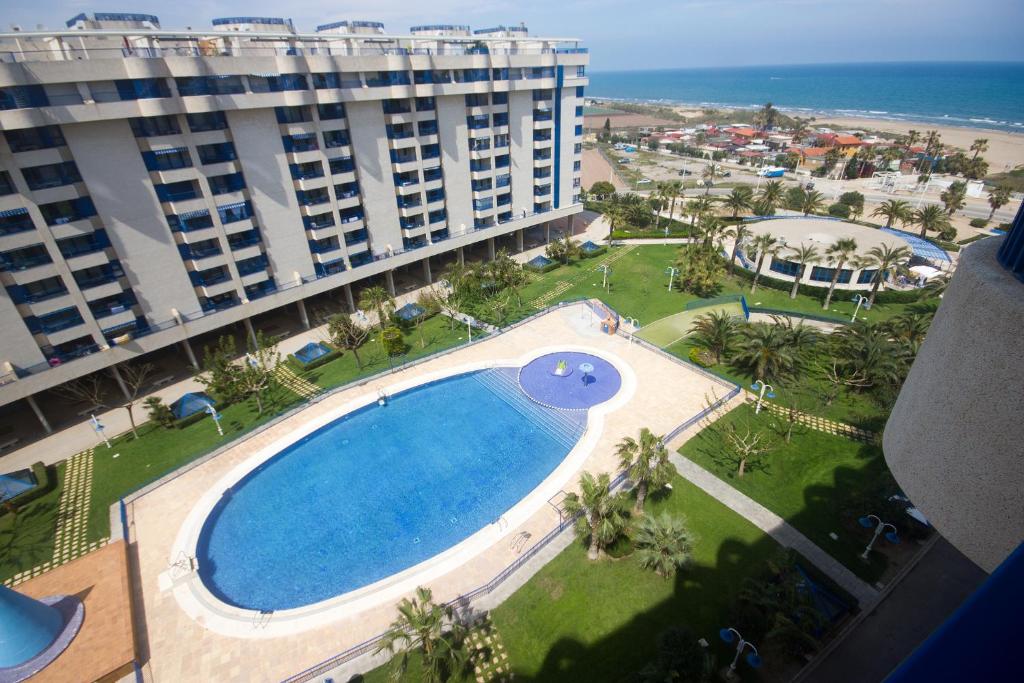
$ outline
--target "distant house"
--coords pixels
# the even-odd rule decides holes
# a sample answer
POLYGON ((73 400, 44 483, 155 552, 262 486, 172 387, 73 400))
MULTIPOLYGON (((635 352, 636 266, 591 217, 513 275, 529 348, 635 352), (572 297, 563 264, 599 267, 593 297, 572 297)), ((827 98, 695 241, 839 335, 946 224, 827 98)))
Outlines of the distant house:
POLYGON ((758 134, 756 130, 750 127, 730 127, 725 129, 724 129, 726 133, 743 138, 755 138, 758 134))
POLYGON ((847 134, 825 133, 817 136, 815 141, 817 145, 824 147, 832 147, 836 148, 845 156, 850 157, 857 153, 858 150, 866 144, 861 139, 855 136, 847 134))

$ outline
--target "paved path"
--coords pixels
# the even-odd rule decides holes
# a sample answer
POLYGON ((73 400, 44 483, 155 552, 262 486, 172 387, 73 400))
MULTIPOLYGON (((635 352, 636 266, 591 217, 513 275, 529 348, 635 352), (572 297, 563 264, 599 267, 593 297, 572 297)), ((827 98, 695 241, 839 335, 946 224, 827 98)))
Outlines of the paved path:
POLYGON ((783 546, 795 549, 838 584, 857 599, 862 609, 870 608, 878 597, 878 591, 862 580, 820 548, 780 517, 693 462, 674 452, 669 456, 680 475, 761 529, 783 546))
POLYGON ((323 389, 317 385, 310 382, 300 377, 289 367, 282 362, 276 369, 274 373, 275 379, 281 384, 303 398, 310 398, 320 393, 323 389))
MULTIPOLYGON (((796 423, 818 431, 865 443, 878 443, 878 436, 874 432, 844 423, 835 421, 812 414, 794 410, 796 414, 796 423)), ((786 416, 790 409, 764 400, 763 407, 775 414, 782 416, 786 416)), ((755 400, 751 393, 750 399, 755 400)))

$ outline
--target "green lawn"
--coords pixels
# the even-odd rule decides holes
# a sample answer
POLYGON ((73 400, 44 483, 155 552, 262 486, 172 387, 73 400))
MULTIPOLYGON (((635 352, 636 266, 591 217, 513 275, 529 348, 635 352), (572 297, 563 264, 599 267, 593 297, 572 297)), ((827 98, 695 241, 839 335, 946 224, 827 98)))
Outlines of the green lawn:
MULTIPOLYGON (((856 517, 877 511, 882 503, 889 476, 880 447, 856 442, 805 428, 798 430, 788 444, 776 435, 774 439, 775 448, 760 460, 748 463, 745 475, 741 478, 736 475, 737 462, 727 455, 727 450, 717 433, 706 429, 683 446, 679 452, 785 519, 815 543, 865 580, 873 583, 883 574, 887 564, 885 552, 874 552, 872 564, 863 563, 858 556, 869 539, 868 532, 856 524, 856 517), (830 533, 838 534, 838 541, 831 538, 830 533)), ((740 421, 773 433, 782 426, 778 419, 764 411, 756 418, 750 405, 738 407, 722 418, 723 424, 740 421)))
MULTIPOLYGON (((673 479, 671 494, 654 496, 648 503, 648 513, 668 512, 684 515, 695 538, 693 562, 673 579, 664 579, 641 567, 633 556, 590 562, 581 543, 576 542, 550 562, 490 615, 506 648, 516 680, 541 681, 619 681, 641 669, 654 655, 657 635, 670 626, 683 624, 712 643, 722 662, 729 654, 717 638, 742 579, 758 574, 779 546, 761 531, 680 477, 673 479)), ((385 682, 387 667, 380 667, 366 676, 367 682, 385 682)), ((418 681, 418 675, 410 675, 402 680, 418 681)))
POLYGON ((16 514, 6 513, 0 515, 0 582, 19 573, 35 567, 52 559, 54 548, 54 529, 56 524, 58 505, 63 486, 65 467, 64 462, 56 466, 57 480, 53 490, 23 506, 16 514))

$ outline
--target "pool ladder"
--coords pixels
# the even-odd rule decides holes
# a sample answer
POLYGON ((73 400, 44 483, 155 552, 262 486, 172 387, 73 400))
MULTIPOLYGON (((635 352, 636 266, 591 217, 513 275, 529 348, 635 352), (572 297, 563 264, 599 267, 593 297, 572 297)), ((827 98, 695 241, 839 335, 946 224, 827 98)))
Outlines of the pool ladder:
POLYGON ((388 396, 386 392, 383 388, 377 388, 377 401, 378 405, 382 406, 386 405, 388 400, 388 396))
POLYGON ((502 515, 497 518, 494 523, 498 528, 499 531, 503 531, 508 530, 509 524, 506 518, 502 515))
POLYGON ((254 630, 261 630, 268 625, 273 615, 273 610, 260 610, 253 615, 252 624, 254 630))

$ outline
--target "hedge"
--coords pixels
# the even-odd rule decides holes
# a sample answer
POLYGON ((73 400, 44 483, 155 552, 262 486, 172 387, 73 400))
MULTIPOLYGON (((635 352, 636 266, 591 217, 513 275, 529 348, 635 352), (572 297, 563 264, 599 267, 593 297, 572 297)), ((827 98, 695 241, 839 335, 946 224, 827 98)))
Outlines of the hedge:
POLYGON ((608 246, 601 246, 597 249, 591 250, 592 251, 581 250, 581 254, 582 258, 591 258, 599 256, 605 254, 608 250, 608 246))
POLYGON ((981 234, 979 235, 975 235, 971 237, 963 239, 958 242, 959 245, 964 246, 968 245, 972 243, 990 236, 986 234, 981 234))
POLYGON ((20 508, 28 503, 52 491, 56 485, 57 479, 56 474, 54 469, 45 465, 41 462, 36 462, 31 466, 31 470, 36 480, 36 486, 10 498, 4 503, 14 510, 20 508))
POLYGON ((288 359, 288 364, 292 370, 305 371, 311 370, 336 359, 342 355, 342 351, 335 348, 329 344, 322 342, 320 343, 331 351, 328 353, 319 357, 308 363, 304 364, 293 354, 289 354, 288 359))
POLYGON ((524 266, 526 269, 536 273, 547 273, 554 270, 562 265, 559 261, 556 260, 542 267, 539 267, 527 264, 524 266))

